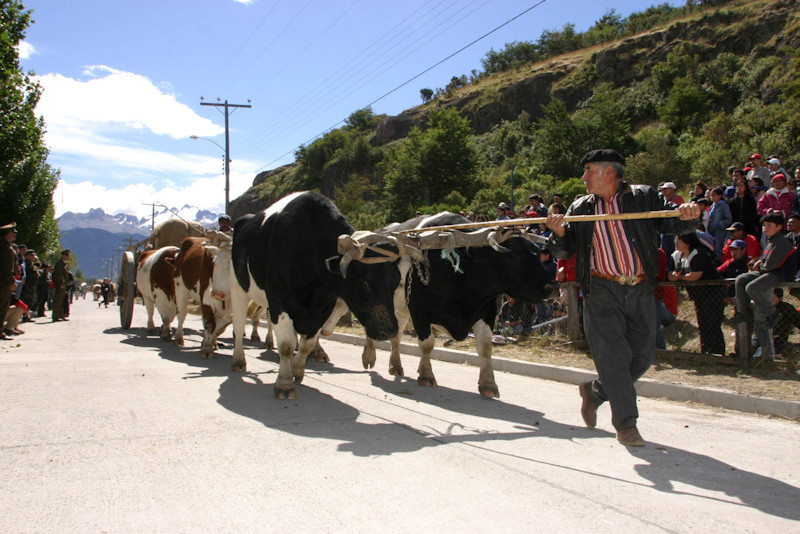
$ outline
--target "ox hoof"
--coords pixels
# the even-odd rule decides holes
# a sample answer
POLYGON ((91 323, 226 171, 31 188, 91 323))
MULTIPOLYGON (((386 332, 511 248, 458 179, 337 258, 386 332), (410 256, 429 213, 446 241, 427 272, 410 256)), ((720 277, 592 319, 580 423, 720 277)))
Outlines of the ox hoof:
POLYGON ((260 335, 256 334, 252 334, 250 337, 250 340, 256 342, 262 341, 260 335))
POLYGON ((238 372, 246 372, 247 368, 246 366, 246 362, 242 362, 240 363, 234 362, 232 365, 232 370, 238 372))
POLYGON ((500 398, 498 386, 479 386, 479 391, 482 396, 486 398, 500 398))
POLYGON ((327 363, 331 362, 327 354, 323 352, 324 353, 314 355, 314 360, 318 363, 327 363))
POLYGON ((292 400, 296 399, 296 391, 292 386, 291 388, 275 386, 274 391, 274 395, 276 400, 292 400))
POLYGON ((435 377, 431 376, 430 377, 424 376, 426 377, 420 376, 418 379, 418 383, 420 386, 427 387, 433 387, 437 386, 437 383, 435 377))
POLYGON ((390 375, 399 376, 404 376, 404 372, 402 367, 389 366, 389 373, 390 375))
POLYGON ((214 351, 212 350, 202 350, 199 356, 203 359, 212 359, 214 356, 214 351))
POLYGON ((184 346, 184 341, 185 340, 176 338, 172 341, 175 345, 176 346, 184 346))

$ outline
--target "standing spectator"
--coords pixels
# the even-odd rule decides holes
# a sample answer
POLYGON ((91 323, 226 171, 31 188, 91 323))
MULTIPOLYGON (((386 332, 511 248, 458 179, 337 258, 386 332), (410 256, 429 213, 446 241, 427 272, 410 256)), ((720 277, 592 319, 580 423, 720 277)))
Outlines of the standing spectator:
MULTIPOLYGON (((31 308, 35 308, 37 287, 41 273, 38 265, 38 259, 34 250, 28 249, 26 253, 25 262, 26 278, 21 297, 22 301, 31 308)), ((26 322, 32 321, 29 314, 22 320, 26 322)))
POLYGON ((27 245, 21 243, 17 248, 17 259, 18 263, 17 284, 14 294, 16 299, 20 299, 26 279, 26 270, 25 257, 27 253, 27 245))
POLYGON ((787 187, 786 178, 784 174, 779 173, 772 176, 772 186, 758 202, 758 213, 763 216, 772 210, 781 211, 785 219, 789 216, 792 212, 796 197, 796 193, 787 187))
POLYGON ((497 215, 496 220, 506 220, 511 219, 507 213, 508 207, 505 202, 499 202, 497 209, 497 215))
POLYGON ((659 188, 659 190, 663 195, 666 201, 670 202, 678 206, 685 202, 682 196, 678 195, 676 192, 677 187, 674 182, 664 182, 659 188))
MULTIPOLYGON (((739 222, 743 224, 747 233, 758 237, 760 234, 759 216, 757 206, 757 202, 746 182, 743 177, 735 182, 735 196, 728 201, 733 222, 739 222)), ((742 171, 737 169, 736 173, 742 171)))
MULTIPOLYGON (((696 229, 701 212, 697 204, 683 204, 680 208, 682 220, 672 218, 565 223, 564 215, 552 213, 548 215, 547 227, 552 231, 547 247, 558 257, 566 259, 576 253, 576 275, 584 294, 584 328, 599 378, 578 386, 582 398, 581 413, 586 426, 595 428, 598 408, 605 400, 611 403, 612 423, 617 432, 617 440, 628 447, 646 445, 637 428, 638 412, 634 383, 642 376, 654 361, 656 331, 654 318, 656 313, 653 289, 657 286, 658 262, 656 242, 660 233, 681 234, 696 229)), ((622 181, 625 159, 614 150, 602 149, 588 152, 580 162, 584 170, 583 178, 588 194, 577 198, 568 209, 567 215, 610 214, 644 212, 666 209, 667 204, 652 186, 630 185, 622 181)))
MULTIPOLYGON (((690 299, 694 300, 702 352, 709 354, 725 354, 725 345, 721 327, 721 323, 723 318, 725 290, 724 286, 706 285, 708 286, 688 286, 686 289, 690 299)), ((702 245, 695 232, 686 234, 676 237, 675 268, 668 276, 670 281, 683 281, 692 282, 700 280, 720 280, 722 277, 716 269, 713 261, 706 247, 702 245)))
POLYGON ((66 296, 67 284, 69 280, 67 267, 66 263, 70 255, 70 250, 65 250, 61 252, 61 257, 56 263, 53 271, 52 280, 55 286, 55 294, 52 311, 52 322, 70 320, 65 316, 64 311, 66 296))
POLYGON ((795 212, 790 215, 787 219, 787 229, 786 236, 796 249, 800 252, 800 213, 795 212))
POLYGON ((763 160, 760 153, 755 153, 748 159, 752 168, 747 175, 748 180, 755 178, 759 178, 762 180, 762 184, 770 182, 771 174, 769 169, 763 166, 763 160))
POLYGON ((693 194, 691 198, 691 202, 696 202, 700 199, 705 197, 708 188, 704 182, 698 181, 695 185, 693 194))
POLYGON ((37 285, 36 296, 36 301, 34 307, 34 312, 37 317, 45 317, 46 306, 49 300, 50 287, 52 272, 52 266, 47 263, 43 263, 41 269, 41 274, 37 285))
MULTIPOLYGON (((665 200, 678 206, 684 203, 684 199, 676 193, 677 186, 673 182, 665 182, 659 185, 659 192, 663 195, 665 200)), ((670 234, 662 234, 660 246, 669 256, 674 250, 674 235, 670 234)))
POLYGON ((529 200, 529 206, 526 212, 526 217, 546 217, 548 212, 547 208, 541 203, 541 199, 539 195, 534 193, 530 195, 529 200))
POLYGON ((710 210, 709 220, 707 230, 714 238, 715 247, 714 250, 714 255, 717 265, 722 262, 723 249, 729 237, 727 228, 731 225, 732 220, 730 208, 723 198, 723 188, 717 187, 711 191, 711 198, 713 203, 710 210))
MULTIPOLYGON (((5 325, 5 318, 10 306, 11 297, 16 288, 16 273, 18 265, 17 255, 12 247, 12 243, 16 238, 16 224, 12 222, 6 225, 0 226, 0 326, 5 325)), ((2 331, 0 331, 0 339, 5 340, 11 339, 2 331)))
POLYGON ((781 281, 793 281, 797 270, 797 251, 781 231, 785 220, 782 212, 772 212, 762 217, 762 232, 767 238, 767 245, 761 257, 753 266, 753 271, 737 276, 735 284, 735 298, 737 315, 733 319, 734 324, 745 321, 754 323, 754 330, 765 358, 773 359, 775 353, 772 344, 772 327, 777 319, 773 302, 773 290, 781 281))
POLYGON ((767 166, 773 176, 778 173, 784 174, 787 178, 788 182, 789 173, 781 164, 780 159, 773 155, 771 158, 767 160, 767 166))

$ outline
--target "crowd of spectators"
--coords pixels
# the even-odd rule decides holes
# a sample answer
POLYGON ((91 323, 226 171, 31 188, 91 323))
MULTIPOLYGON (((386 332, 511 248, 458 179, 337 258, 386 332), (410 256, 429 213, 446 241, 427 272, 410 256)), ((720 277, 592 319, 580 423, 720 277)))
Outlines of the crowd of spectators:
MULTIPOLYGON (((704 206, 703 224, 697 232, 684 236, 661 235, 662 273, 660 279, 686 282, 742 278, 742 283, 760 278, 769 282, 752 288, 759 295, 754 298, 743 284, 739 291, 740 309, 734 312, 734 322, 747 321, 754 323, 756 334, 752 342, 764 356, 770 357, 784 347, 791 325, 800 326, 800 320, 789 313, 786 302, 772 294, 779 282, 800 280, 797 262, 800 251, 800 166, 790 175, 776 154, 766 158, 755 152, 744 166, 729 166, 726 179, 696 182, 684 197, 676 184, 668 181, 658 185, 659 194, 677 207, 687 198, 704 206), (764 233, 764 219, 772 221, 778 228, 771 236, 764 233), (791 258, 784 257, 783 239, 791 243, 791 258), (772 338, 775 350, 764 350, 765 340, 772 338), (776 255, 780 255, 780 269, 775 271, 776 255), (784 328, 773 328, 781 320, 784 328)), ((695 287, 687 287, 688 298, 694 303, 702 353, 726 354, 725 340, 721 328, 726 305, 736 305, 736 285, 732 283, 728 286, 699 284, 695 287)), ((499 309, 496 332, 516 334, 528 331, 537 324, 566 313, 564 294, 555 305, 531 305, 504 298, 499 309)), ((516 213, 503 201, 498 205, 496 220, 544 217, 550 212, 567 213, 562 194, 554 194, 549 207, 538 193, 530 194, 528 204, 516 213)), ((678 294, 673 286, 660 286, 656 294, 659 327, 656 347, 665 348, 664 328, 675 322, 678 311, 678 294)), ((553 261, 548 251, 543 249, 542 258, 552 270, 554 279, 560 282, 575 281, 574 259, 553 261)), ((546 237, 549 233, 544 224, 528 225, 527 230, 546 237)))
POLYGON ((0 339, 6 340, 26 333, 20 327, 21 323, 32 322, 37 318, 44 318, 48 310, 52 311, 52 321, 68 320, 71 295, 75 288, 75 278, 65 265, 71 251, 64 250, 60 261, 54 266, 40 260, 36 251, 23 244, 16 244, 17 228, 15 222, 0 226, 0 339))

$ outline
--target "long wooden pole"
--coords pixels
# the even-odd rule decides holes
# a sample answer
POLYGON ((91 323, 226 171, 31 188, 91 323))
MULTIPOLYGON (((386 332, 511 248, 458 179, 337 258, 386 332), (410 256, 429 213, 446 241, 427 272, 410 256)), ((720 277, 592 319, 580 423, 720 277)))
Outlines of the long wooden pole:
MULTIPOLYGON (((430 227, 400 231, 396 233, 404 234, 433 231, 458 230, 475 228, 515 226, 546 223, 548 217, 537 217, 535 218, 527 218, 464 223, 446 226, 430 227)), ((565 216, 564 220, 567 222, 588 222, 612 220, 630 220, 681 217, 681 212, 677 210, 661 210, 657 211, 638 212, 617 214, 598 214, 565 216)))

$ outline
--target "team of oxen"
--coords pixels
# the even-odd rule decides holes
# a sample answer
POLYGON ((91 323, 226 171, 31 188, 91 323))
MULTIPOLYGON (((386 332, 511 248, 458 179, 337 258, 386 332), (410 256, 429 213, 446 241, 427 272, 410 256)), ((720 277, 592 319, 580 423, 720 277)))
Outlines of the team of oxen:
POLYGON ((162 319, 161 338, 170 339, 172 319, 179 319, 173 341, 183 346, 183 326, 190 300, 199 301, 204 329, 201 357, 213 357, 218 337, 232 322, 234 341, 232 370, 247 371, 243 339, 247 316, 253 314, 256 327, 260 308, 267 309, 269 330, 266 347, 271 348, 273 328, 280 360, 274 395, 281 400, 295 398, 295 385, 303 381, 307 356, 319 350, 318 337, 330 335, 341 316, 350 310, 365 328, 367 340, 362 357, 364 368, 372 368, 377 360, 373 340, 391 340, 390 374, 403 375, 399 349, 400 335, 411 320, 422 354, 418 370, 420 386, 436 386, 430 360, 435 342, 434 327, 457 340, 464 340, 472 330, 480 357, 479 392, 486 397, 500 396, 491 365, 491 339, 498 295, 507 294, 527 302, 538 302, 556 295, 556 289, 539 259, 539 249, 522 229, 487 229, 459 232, 471 235, 476 246, 453 246, 428 250, 419 239, 425 228, 466 223, 466 218, 448 213, 415 219, 374 232, 356 232, 330 200, 315 192, 292 193, 259 213, 244 216, 235 223, 233 236, 211 231, 206 237, 187 237, 179 247, 164 247, 143 253, 138 263, 136 281, 148 312, 148 332, 156 333, 153 317, 156 308, 162 319))

